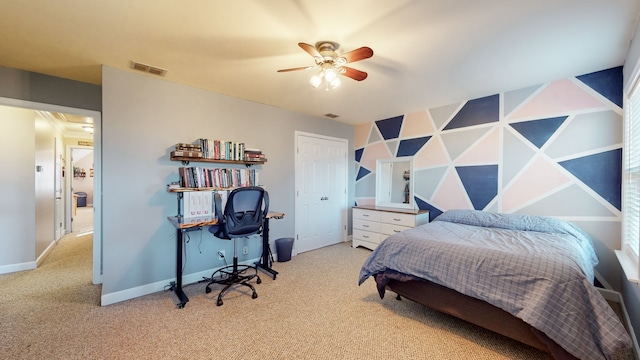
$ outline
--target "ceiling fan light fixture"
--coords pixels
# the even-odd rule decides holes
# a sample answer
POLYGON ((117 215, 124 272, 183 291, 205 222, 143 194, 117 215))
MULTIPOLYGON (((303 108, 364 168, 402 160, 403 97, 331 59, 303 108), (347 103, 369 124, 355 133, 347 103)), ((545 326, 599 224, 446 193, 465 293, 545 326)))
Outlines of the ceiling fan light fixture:
POLYGON ((320 71, 315 75, 312 76, 309 82, 314 88, 318 88, 324 84, 323 89, 327 91, 335 89, 341 85, 341 81, 338 76, 339 74, 339 70, 334 68, 332 64, 326 63, 322 65, 320 71))
POLYGON ((323 69, 325 80, 331 83, 338 78, 338 75, 335 69, 334 69, 330 66, 327 66, 323 69))
MULTIPOLYGON (((335 89, 339 87, 341 85, 341 81, 337 76, 334 80, 330 81, 327 80, 327 82, 329 86, 331 89, 335 89)), ((325 90, 329 90, 327 87, 325 90)))
POLYGON ((309 82, 314 88, 318 88, 321 84, 323 75, 321 71, 319 74, 312 76, 309 82))

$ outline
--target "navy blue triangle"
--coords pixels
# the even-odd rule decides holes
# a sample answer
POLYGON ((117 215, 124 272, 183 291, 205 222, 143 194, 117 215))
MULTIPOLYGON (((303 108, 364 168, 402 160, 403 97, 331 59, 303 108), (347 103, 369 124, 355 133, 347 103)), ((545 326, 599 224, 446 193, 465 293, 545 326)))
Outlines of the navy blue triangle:
POLYGON ((397 157, 406 156, 412 156, 416 154, 429 140, 432 136, 427 136, 425 137, 410 139, 401 140, 397 152, 397 157))
POLYGON ((470 100, 466 103, 447 125, 444 130, 459 128, 499 121, 499 95, 497 94, 491 96, 470 100))
POLYGON ((401 127, 404 115, 382 120, 379 120, 375 122, 382 135, 385 140, 391 139, 399 137, 401 127))
POLYGON ((561 165, 606 200, 621 211, 621 193, 622 171, 622 149, 616 149, 605 152, 565 161, 558 163, 561 165))
POLYGON ((415 201, 419 209, 424 210, 429 210, 429 221, 431 221, 444 212, 434 206, 416 197, 414 197, 414 201, 415 201))
POLYGON ((569 116, 563 116, 559 117, 513 123, 510 125, 532 143, 540 149, 569 116))
POLYGON ((622 108, 623 104, 623 66, 613 68, 579 76, 576 78, 584 83, 617 105, 622 108))
POLYGON ((484 165, 482 166, 466 166, 456 167, 457 172, 470 200, 471 200, 475 210, 482 210, 497 196, 498 188, 498 165, 484 165))
POLYGON ((359 169, 356 179, 356 181, 357 181, 368 174, 372 172, 371 171, 361 166, 359 169))
POLYGON ((361 159, 364 152, 364 148, 360 148, 360 149, 355 150, 355 160, 356 162, 360 162, 361 159))

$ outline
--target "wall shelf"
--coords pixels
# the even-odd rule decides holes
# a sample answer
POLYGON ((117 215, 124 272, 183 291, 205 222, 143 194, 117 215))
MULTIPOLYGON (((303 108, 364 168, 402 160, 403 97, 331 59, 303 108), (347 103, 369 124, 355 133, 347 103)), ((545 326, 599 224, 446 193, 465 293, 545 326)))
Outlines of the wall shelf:
POLYGON ((208 158, 204 158, 182 157, 174 156, 169 158, 172 161, 180 161, 183 165, 187 165, 191 162, 198 162, 215 163, 238 164, 243 164, 247 166, 257 165, 264 164, 266 160, 264 161, 254 161, 232 160, 214 159, 208 158))

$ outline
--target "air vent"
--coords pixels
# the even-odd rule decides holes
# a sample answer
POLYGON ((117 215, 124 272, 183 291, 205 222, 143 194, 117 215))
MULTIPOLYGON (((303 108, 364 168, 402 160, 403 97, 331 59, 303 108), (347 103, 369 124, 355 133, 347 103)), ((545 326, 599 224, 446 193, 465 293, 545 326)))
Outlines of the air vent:
POLYGON ((335 118, 339 117, 338 115, 330 113, 328 113, 326 114, 323 115, 330 118, 335 118))
POLYGON ((167 71, 168 70, 157 67, 145 64, 132 61, 131 60, 130 65, 132 69, 148 73, 150 74, 164 77, 166 75, 167 71))

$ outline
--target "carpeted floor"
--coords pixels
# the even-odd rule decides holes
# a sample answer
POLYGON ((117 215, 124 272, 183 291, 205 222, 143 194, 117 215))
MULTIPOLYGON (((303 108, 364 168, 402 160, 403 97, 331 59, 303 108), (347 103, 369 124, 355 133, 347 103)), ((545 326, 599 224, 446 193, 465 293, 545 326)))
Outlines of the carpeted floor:
POLYGON ((184 309, 176 309, 176 296, 170 292, 162 292, 104 307, 99 306, 100 286, 91 285, 91 236, 66 235, 37 270, 0 275, 0 358, 15 359, 324 359, 550 359, 547 355, 537 350, 446 315, 441 314, 407 300, 397 301, 393 295, 379 299, 372 279, 358 287, 357 280, 360 267, 371 251, 364 249, 354 249, 345 243, 301 254, 286 262, 273 264, 280 273, 275 281, 263 273, 262 283, 256 286, 259 297, 253 300, 247 292, 234 291, 227 295, 221 308, 215 305, 217 291, 205 295, 204 284, 194 284, 184 287, 190 301, 184 309))

